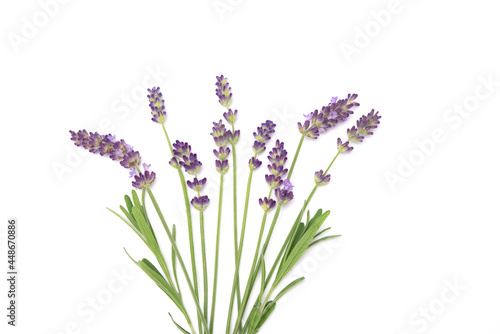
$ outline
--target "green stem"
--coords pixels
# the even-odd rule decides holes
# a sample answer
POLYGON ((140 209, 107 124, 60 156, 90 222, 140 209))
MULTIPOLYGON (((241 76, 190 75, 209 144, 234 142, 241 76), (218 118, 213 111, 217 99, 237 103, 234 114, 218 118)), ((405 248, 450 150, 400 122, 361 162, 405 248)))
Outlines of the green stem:
POLYGON ((216 244, 215 255, 214 276, 213 287, 212 302, 210 320, 209 325, 210 333, 213 333, 215 311, 216 297, 218 274, 219 253, 220 239, 221 220, 222 212, 223 187, 224 174, 221 173, 219 194, 218 211, 217 223, 216 244))
POLYGON ((301 150, 302 145, 305 137, 305 134, 302 134, 302 135, 296 150, 292 163, 288 173, 288 179, 291 179, 299 154, 301 150))
MULTIPOLYGON (((238 250, 238 246, 239 242, 238 241, 237 206, 237 164, 235 144, 231 143, 232 147, 233 171, 233 210, 234 240, 235 262, 236 265, 236 261, 238 250)), ((240 289, 239 276, 236 285, 237 283, 237 305, 239 310, 241 306, 241 293, 240 289)), ((234 124, 232 122, 232 133, 235 134, 234 124)))
POLYGON ((236 285, 239 279, 239 270, 244 241, 245 232, 248 209, 249 198, 252 178, 253 174, 253 170, 250 170, 248 178, 244 210, 243 218, 242 223, 242 227, 240 235, 238 251, 236 262, 236 266, 234 276, 229 308, 226 329, 226 334, 230 334, 231 321, 234 302, 235 293, 236 289, 236 285))
POLYGON ((208 326, 204 317, 203 316, 203 312, 200 306, 199 299, 195 292, 193 284, 190 278, 184 262, 177 245, 169 228, 158 204, 150 188, 146 187, 149 196, 167 234, 173 248, 176 254, 178 260, 187 282, 197 310, 198 315, 206 332, 209 333, 208 326))
POLYGON ((200 213, 200 233, 201 237, 202 257, 203 272, 204 286, 204 315, 208 320, 208 279, 207 260, 206 255, 205 236, 204 219, 204 215, 202 211, 200 213))

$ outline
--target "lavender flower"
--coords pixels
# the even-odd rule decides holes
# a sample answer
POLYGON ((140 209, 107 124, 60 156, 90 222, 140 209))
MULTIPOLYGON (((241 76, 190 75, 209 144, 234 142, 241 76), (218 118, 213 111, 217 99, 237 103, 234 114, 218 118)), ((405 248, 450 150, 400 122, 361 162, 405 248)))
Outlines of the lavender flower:
POLYGON ((226 147, 228 142, 227 135, 225 134, 218 137, 214 137, 214 141, 217 146, 221 148, 226 147))
POLYGON ((143 166, 145 173, 139 172, 136 170, 140 171, 141 159, 139 152, 133 150, 132 146, 128 145, 123 139, 116 140, 114 135, 101 135, 96 132, 92 132, 88 133, 86 130, 82 130, 75 132, 70 130, 71 138, 75 145, 83 148, 94 154, 99 154, 102 156, 107 156, 111 159, 120 163, 122 167, 129 169, 130 177, 135 177, 135 179, 132 183, 135 188, 143 188, 152 184, 156 177, 155 173, 148 170, 151 165, 143 164, 143 166))
POLYGON ((238 111, 236 110, 232 111, 232 109, 228 109, 228 112, 224 112, 223 115, 223 116, 229 124, 234 124, 235 121, 237 116, 238 111))
POLYGON ((231 86, 230 88, 227 79, 223 75, 215 77, 217 78, 216 87, 216 94, 219 99, 219 103, 223 106, 229 108, 230 104, 231 106, 232 99, 231 86))
POLYGON ((318 170, 320 171, 315 172, 314 176, 314 180, 317 185, 320 186, 328 184, 330 182, 331 176, 330 174, 324 175, 323 170, 318 170))
POLYGON ((225 147, 219 147, 218 151, 217 149, 214 149, 213 151, 215 156, 220 160, 224 160, 229 156, 230 152, 230 148, 229 147, 223 148, 225 147))
POLYGON ((343 153, 353 150, 353 147, 348 146, 350 142, 359 143, 363 142, 365 136, 373 135, 373 129, 377 128, 380 121, 381 116, 376 112, 372 108, 372 111, 366 115, 364 115, 357 121, 356 125, 347 130, 348 139, 344 144, 340 138, 337 139, 337 144, 338 152, 343 153))
POLYGON ((224 124, 222 122, 220 119, 218 123, 214 122, 213 123, 212 133, 209 134, 215 138, 221 136, 226 135, 226 128, 224 124))
POLYGON ((150 106, 153 117, 152 120, 158 123, 164 123, 166 119, 166 112, 164 104, 165 102, 163 99, 162 94, 159 87, 153 87, 152 89, 148 89, 149 95, 147 96, 150 102, 149 106, 150 106))
POLYGON ((271 136, 275 131, 276 124, 269 120, 264 123, 262 123, 260 127, 258 127, 256 132, 253 133, 254 137, 258 142, 265 143, 270 140, 271 136))
POLYGON ((288 203, 289 201, 293 199, 293 192, 289 190, 277 188, 275 190, 275 195, 278 203, 283 205, 284 204, 288 203))
POLYGON ((265 179, 270 188, 273 189, 278 187, 282 185, 283 181, 280 176, 272 175, 265 175, 265 179))
POLYGON ((201 196, 199 197, 194 197, 191 201, 191 205, 195 208, 200 211, 204 211, 208 205, 210 201, 208 197, 209 196, 201 196))
POLYGON ((289 169, 283 168, 285 167, 281 165, 277 165, 273 163, 273 164, 268 165, 269 172, 274 175, 277 176, 283 177, 287 174, 288 170, 289 169))
POLYGON ((326 106, 322 107, 321 111, 316 110, 313 112, 305 116, 306 120, 303 124, 299 122, 298 127, 300 132, 310 138, 317 139, 320 134, 324 133, 329 129, 335 126, 339 122, 343 122, 353 113, 352 108, 359 106, 359 103, 353 101, 357 98, 357 94, 349 94, 347 98, 339 101, 336 97, 332 98, 330 103, 326 106))
POLYGON ((249 161, 249 166, 250 170, 254 170, 260 167, 262 163, 261 161, 254 157, 252 157, 249 161))
POLYGON ((142 189, 149 187, 154 181, 157 175, 153 172, 145 171, 145 172, 135 176, 135 180, 131 183, 135 188, 142 189))
POLYGON ((206 177, 200 180, 199 180, 196 178, 194 178, 192 182, 188 180, 187 183, 188 187, 197 192, 201 191, 204 187, 207 181, 206 177))
POLYGON ((184 156, 188 156, 191 152, 191 146, 186 142, 182 142, 177 140, 172 146, 173 146, 173 154, 177 157, 181 158, 184 156))
POLYGON ((253 150, 255 154, 259 154, 263 152, 264 151, 266 147, 264 142, 255 141, 252 147, 252 151, 253 150))
POLYGON ((340 138, 338 138, 337 141, 337 146, 338 152, 342 153, 346 153, 352 151, 353 149, 353 147, 349 146, 349 141, 346 141, 344 144, 340 138))
POLYGON ((227 138, 230 144, 236 144, 238 142, 240 135, 240 130, 236 130, 234 133, 230 130, 228 130, 227 133, 227 138))
POLYGON ((276 201, 272 199, 268 199, 267 197, 264 197, 264 199, 259 199, 259 204, 265 212, 267 212, 274 208, 276 203, 276 201))
POLYGON ((182 160, 179 160, 179 165, 183 167, 184 167, 185 171, 190 174, 196 174, 200 171, 202 164, 197 158, 197 154, 190 153, 188 157, 187 155, 182 156, 182 160))
POLYGON ((288 179, 286 179, 283 183, 283 189, 287 191, 292 191, 294 186, 292 184, 290 180, 288 179))
POLYGON ((176 157, 172 157, 170 161, 169 162, 169 163, 172 167, 176 169, 180 167, 179 162, 176 157))
POLYGON ((224 174, 228 171, 229 166, 228 165, 228 161, 227 159, 222 161, 221 160, 217 160, 215 161, 216 169, 219 173, 224 174))

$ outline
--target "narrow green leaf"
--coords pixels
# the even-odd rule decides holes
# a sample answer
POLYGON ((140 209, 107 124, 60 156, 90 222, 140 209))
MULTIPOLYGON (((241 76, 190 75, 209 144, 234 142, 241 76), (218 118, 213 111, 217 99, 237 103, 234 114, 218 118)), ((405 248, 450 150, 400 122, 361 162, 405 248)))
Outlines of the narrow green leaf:
POLYGON ((151 227, 146 221, 141 209, 134 206, 132 210, 133 211, 133 215, 137 222, 140 230, 144 236, 147 244, 149 247, 157 257, 161 254, 159 247, 156 241, 156 237, 155 237, 151 227))
POLYGON ((181 332, 185 334, 191 334, 183 328, 175 321, 170 313, 168 313, 172 321, 181 332))
POLYGON ((248 334, 252 334, 255 333, 258 323, 259 325, 260 319, 260 311, 259 307, 254 307, 251 312, 248 318, 248 334))
POLYGON ((129 196, 127 195, 124 196, 124 197, 126 205, 127 208, 129 213, 132 214, 132 209, 133 205, 131 200, 129 196))
POLYGON ((126 219, 113 210, 109 208, 107 208, 107 209, 118 217, 128 225, 144 242, 146 242, 144 237, 138 229, 131 223, 126 219))
POLYGON ((310 220, 310 212, 311 211, 307 210, 307 218, 306 222, 309 222, 310 220))
POLYGON ((136 228, 136 229, 140 230, 138 225, 135 219, 132 214, 127 211, 124 207, 120 205, 120 208, 121 210, 128 219, 136 228))
POLYGON ((136 191, 134 190, 132 190, 132 197, 134 205, 134 207, 141 208, 142 208, 142 206, 140 202, 139 198, 136 191))
POLYGON ((152 263, 146 259, 137 262, 138 266, 157 284, 159 288, 167 294, 167 295, 182 312, 183 308, 182 302, 178 299, 178 295, 152 263))
POLYGON ((312 218, 312 219, 307 222, 305 230, 306 231, 314 224, 315 220, 319 218, 323 214, 322 209, 319 209, 316 213, 312 218))
POLYGON ((297 279, 288 284, 285 288, 278 293, 274 300, 276 302, 290 289, 305 279, 304 277, 301 277, 297 279))
POLYGON ((274 310, 276 305, 276 300, 275 300, 267 303, 265 308, 260 319, 258 324, 256 328, 256 333, 260 328, 265 322, 274 310))
POLYGON ((328 236, 315 240, 309 244, 308 248, 322 241, 323 241, 334 238, 340 237, 342 235, 331 235, 333 236, 328 236))
POLYGON ((325 232, 331 229, 331 227, 327 227, 329 228, 326 228, 316 234, 315 237, 316 238, 325 232))

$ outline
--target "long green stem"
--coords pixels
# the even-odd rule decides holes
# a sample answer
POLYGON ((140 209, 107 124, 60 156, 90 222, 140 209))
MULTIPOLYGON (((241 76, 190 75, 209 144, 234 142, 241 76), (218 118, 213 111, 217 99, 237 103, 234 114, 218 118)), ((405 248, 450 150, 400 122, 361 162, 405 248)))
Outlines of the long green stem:
POLYGON ((215 257, 214 274, 213 287, 212 302, 210 320, 209 325, 210 333, 214 332, 213 331, 215 310, 216 298, 217 285, 218 275, 219 251, 220 239, 221 219, 222 213, 223 186, 224 174, 221 173, 219 195, 217 225, 216 242, 215 257))
MULTIPOLYGON (((234 241, 235 263, 236 266, 236 260, 238 252, 238 227, 237 220, 238 222, 237 211, 237 164, 235 144, 231 143, 232 147, 233 171, 233 209, 234 241)), ((236 285, 237 283, 237 305, 239 311, 241 304, 241 293, 240 289, 239 276, 236 285)), ((232 122, 232 133, 235 134, 234 124, 232 122)))
POLYGON ((288 173, 288 179, 291 179, 299 154, 301 150, 302 145, 305 138, 305 134, 302 134, 302 135, 296 150, 292 163, 288 173))
POLYGON ((201 320, 202 325, 207 333, 209 333, 207 322, 203 316, 203 312, 200 306, 199 299, 195 292, 195 291, 184 262, 177 245, 169 228, 158 204, 150 188, 146 187, 149 196, 167 234, 173 248, 176 254, 178 260, 187 282, 197 310, 197 312, 201 320))
MULTIPOLYGON (((203 274, 204 300, 204 315, 207 320, 208 318, 208 280, 207 259, 206 255, 205 234, 204 219, 204 215, 203 211, 200 211, 200 232, 201 242, 202 258, 203 274)), ((200 190, 197 191, 197 196, 200 197, 200 190)), ((197 173, 195 173, 195 178, 197 178, 197 173)))
POLYGON ((248 208, 251 184, 253 173, 253 169, 251 169, 249 173, 247 184, 246 196, 245 201, 244 211, 242 223, 242 227, 240 235, 238 251, 235 270, 231 295, 226 328, 226 334, 230 334, 231 321, 234 302, 235 293, 236 289, 236 285, 239 279, 239 270, 244 241, 248 208))

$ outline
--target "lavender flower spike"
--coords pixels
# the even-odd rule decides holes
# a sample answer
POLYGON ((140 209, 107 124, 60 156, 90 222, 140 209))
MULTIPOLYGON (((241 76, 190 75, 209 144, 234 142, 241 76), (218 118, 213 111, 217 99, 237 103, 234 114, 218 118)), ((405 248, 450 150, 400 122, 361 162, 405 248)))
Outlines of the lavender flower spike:
POLYGON ((201 196, 199 197, 194 197, 191 201, 191 205, 195 208, 200 211, 204 211, 208 205, 210 201, 208 197, 209 196, 201 196))
POLYGON ((228 171, 229 166, 228 165, 228 160, 226 159, 224 160, 217 160, 215 161, 216 169, 219 173, 224 174, 228 171))
POLYGON ((249 160, 249 166, 250 170, 254 170, 260 167, 262 163, 261 161, 253 157, 249 160))
POLYGON ((275 191, 275 195, 278 203, 283 205, 284 204, 288 203, 289 201, 293 199, 293 192, 285 189, 276 188, 275 191))
POLYGON ((135 176, 135 181, 132 182, 132 184, 135 188, 142 189, 149 187, 154 181, 157 175, 153 172, 145 171, 145 172, 135 176))
POLYGON ((338 152, 342 153, 346 153, 352 151, 353 149, 353 147, 349 146, 349 141, 346 141, 344 144, 340 138, 338 138, 337 141, 337 146, 338 152))
POLYGON ((238 110, 234 110, 234 112, 233 113, 232 109, 228 109, 228 112, 224 112, 223 115, 223 116, 229 124, 234 124, 235 121, 237 117, 238 110))
POLYGON ((197 192, 201 191, 204 187, 207 181, 206 177, 200 180, 199 180, 196 178, 194 178, 194 180, 192 182, 188 180, 186 183, 187 183, 188 187, 197 192))
POLYGON ((163 99, 162 94, 159 87, 153 87, 152 89, 148 89, 149 95, 147 96, 150 102, 149 106, 150 106, 153 117, 152 120, 158 123, 164 123, 166 119, 166 112, 164 104, 165 102, 163 99))
POLYGON ((231 88, 228 83, 227 78, 226 79, 223 75, 215 77, 217 78, 216 87, 216 94, 219 99, 219 103, 223 106, 229 108, 232 102, 232 97, 231 88))
POLYGON ((329 183, 331 178, 331 176, 330 174, 324 175, 324 174, 323 170, 318 170, 320 171, 315 172, 314 177, 315 183, 319 186, 325 185, 329 183))
POLYGON ((274 208, 276 203, 276 201, 272 199, 268 199, 266 196, 264 199, 259 199, 259 204, 265 212, 267 212, 274 208))

